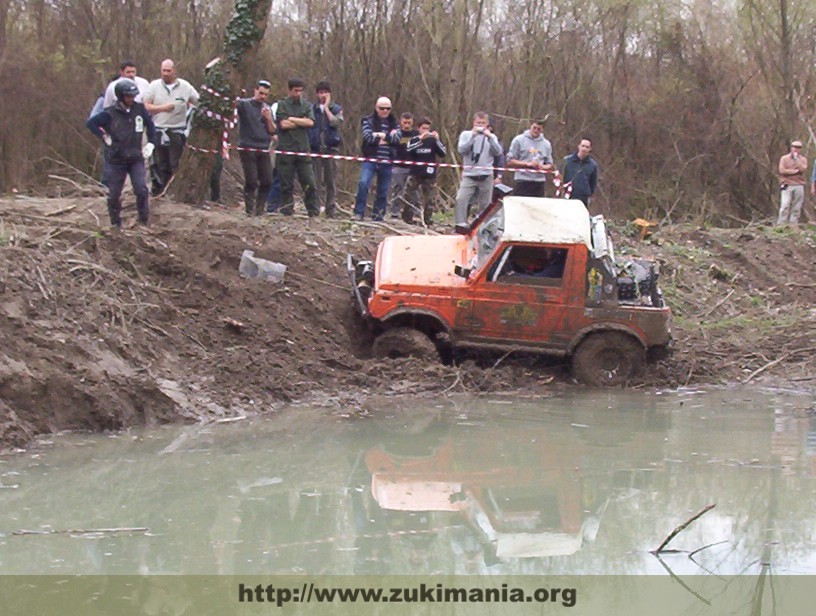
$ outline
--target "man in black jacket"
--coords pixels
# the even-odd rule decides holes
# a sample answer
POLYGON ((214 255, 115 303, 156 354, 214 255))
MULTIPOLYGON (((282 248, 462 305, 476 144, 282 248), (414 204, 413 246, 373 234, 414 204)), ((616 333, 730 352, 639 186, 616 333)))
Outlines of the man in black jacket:
POLYGON ((425 226, 433 224, 432 218, 435 208, 438 191, 436 184, 438 174, 437 157, 443 158, 447 153, 444 145, 441 141, 437 132, 432 130, 432 124, 430 118, 422 118, 419 124, 418 134, 409 141, 407 149, 412 161, 424 164, 411 166, 409 178, 403 199, 402 217, 405 222, 412 223, 415 212, 421 212, 425 226), (422 208, 418 207, 421 196, 422 208))
POLYGON ((87 119, 86 125, 91 132, 102 139, 106 147, 108 167, 109 192, 107 205, 111 224, 116 229, 121 229, 121 193, 127 176, 129 175, 136 198, 138 221, 147 226, 149 218, 149 194, 145 179, 145 170, 144 159, 149 157, 152 153, 155 136, 155 127, 152 119, 142 103, 135 103, 135 97, 140 93, 134 82, 122 79, 115 86, 116 103, 87 119), (147 131, 148 143, 142 148, 142 136, 147 131))
POLYGON ((373 221, 382 221, 385 214, 395 148, 401 139, 396 118, 391 111, 391 101, 386 97, 380 97, 376 103, 374 113, 362 119, 362 153, 368 160, 362 163, 361 173, 355 203, 355 215, 360 221, 365 217, 369 189, 376 174, 377 180, 376 195, 372 215, 373 221))
POLYGON ((588 209, 590 200, 596 190, 598 181, 598 164, 590 155, 592 148, 592 141, 586 137, 582 137, 576 152, 564 158, 563 169, 562 173, 565 191, 565 197, 581 200, 588 209))

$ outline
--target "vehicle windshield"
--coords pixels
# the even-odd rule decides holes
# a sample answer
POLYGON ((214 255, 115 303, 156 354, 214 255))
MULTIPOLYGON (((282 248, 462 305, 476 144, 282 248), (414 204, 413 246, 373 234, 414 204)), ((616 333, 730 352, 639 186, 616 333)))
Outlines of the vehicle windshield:
POLYGON ((503 234, 504 228, 504 219, 503 206, 500 206, 496 211, 482 222, 474 232, 471 240, 475 262, 471 265, 475 269, 480 269, 487 261, 499 244, 503 234))

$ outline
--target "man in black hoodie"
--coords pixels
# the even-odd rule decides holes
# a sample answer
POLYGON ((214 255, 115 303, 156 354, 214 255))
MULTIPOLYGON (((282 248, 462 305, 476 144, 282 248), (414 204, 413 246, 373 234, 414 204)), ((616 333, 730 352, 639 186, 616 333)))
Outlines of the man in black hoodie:
POLYGON ((139 93, 138 87, 130 80, 123 79, 115 84, 116 103, 87 119, 86 125, 90 131, 105 142, 108 167, 108 209, 111 225, 116 229, 121 229, 121 193, 128 174, 136 197, 138 221, 147 226, 149 218, 149 194, 145 179, 144 159, 150 157, 154 148, 155 128, 152 118, 142 103, 136 103, 135 98, 139 93), (146 131, 148 139, 147 144, 142 148, 142 137, 146 131))
POLYGON ((432 124, 430 118, 422 118, 419 124, 418 135, 412 138, 408 144, 407 149, 412 161, 424 164, 411 166, 410 175, 403 198, 402 218, 406 223, 413 223, 414 212, 421 212, 425 226, 433 224, 432 218, 438 193, 436 182, 438 175, 437 157, 444 157, 447 153, 444 145, 441 141, 437 132, 432 130, 432 124), (421 196, 422 208, 418 207, 421 196))

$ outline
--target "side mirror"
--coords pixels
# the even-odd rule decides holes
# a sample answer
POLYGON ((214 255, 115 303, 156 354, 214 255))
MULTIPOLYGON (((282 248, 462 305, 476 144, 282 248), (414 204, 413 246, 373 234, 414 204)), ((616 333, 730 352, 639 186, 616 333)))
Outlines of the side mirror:
POLYGON ((501 197, 507 196, 513 192, 514 188, 502 183, 500 183, 494 186, 494 190, 498 191, 501 197))
POLYGON ((470 268, 466 268, 460 265, 455 265, 454 272, 456 275, 466 279, 471 275, 472 269, 470 268))

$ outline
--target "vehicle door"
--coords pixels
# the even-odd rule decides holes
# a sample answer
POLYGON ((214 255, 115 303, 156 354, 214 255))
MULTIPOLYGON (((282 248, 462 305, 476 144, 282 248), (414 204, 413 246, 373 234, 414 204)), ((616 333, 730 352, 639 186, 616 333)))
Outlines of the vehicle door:
POLYGON ((480 325, 479 330, 473 332, 474 337, 508 342, 517 341, 546 347, 567 345, 568 339, 564 321, 568 291, 564 282, 570 278, 570 245, 552 245, 508 244, 499 251, 473 287, 471 317, 472 322, 480 325))

